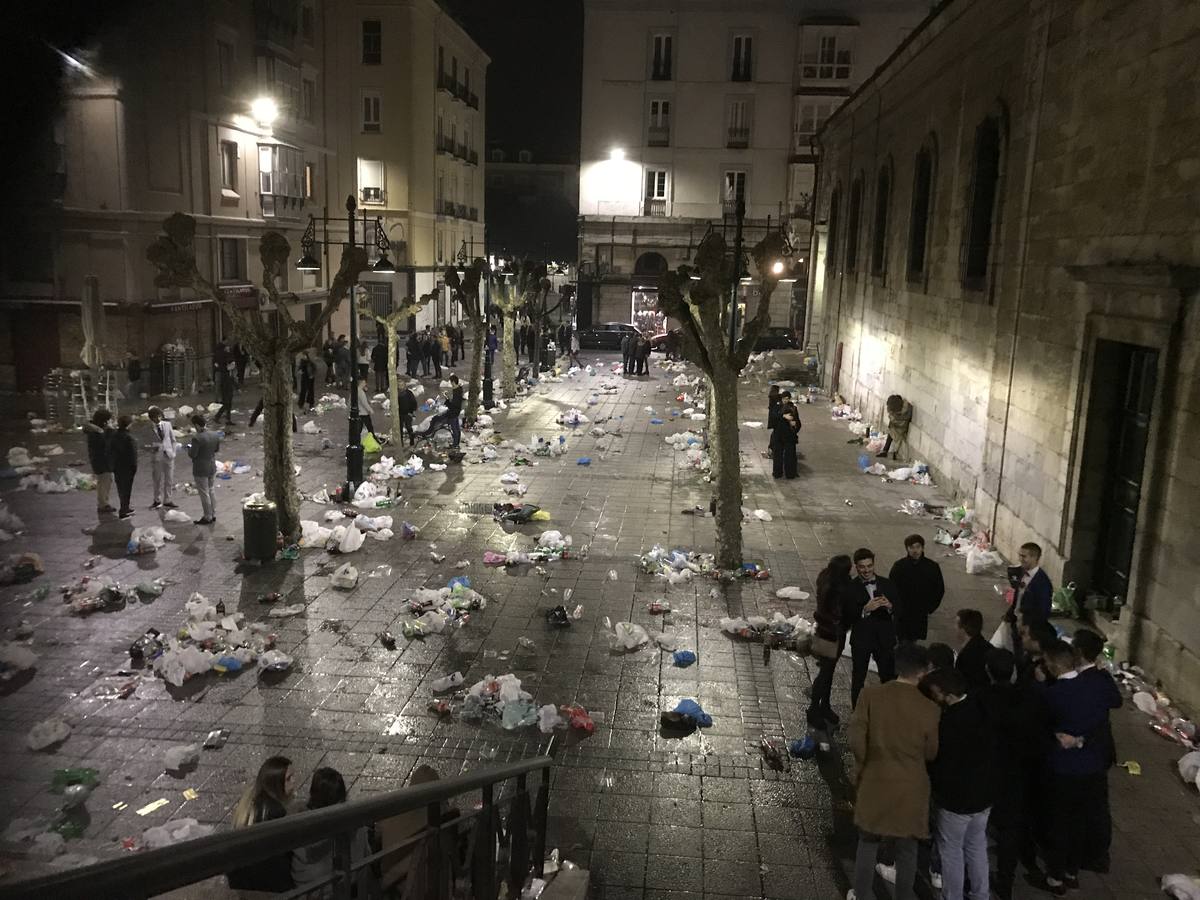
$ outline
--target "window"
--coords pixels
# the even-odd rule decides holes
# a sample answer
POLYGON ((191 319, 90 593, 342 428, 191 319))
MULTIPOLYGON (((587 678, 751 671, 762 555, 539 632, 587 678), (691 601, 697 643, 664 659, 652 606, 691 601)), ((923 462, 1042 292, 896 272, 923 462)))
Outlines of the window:
POLYGON ((673 39, 671 34, 655 34, 652 39, 653 45, 651 76, 652 80, 672 80, 672 63, 673 39))
POLYGON ((723 188, 723 211, 728 214, 736 213, 738 203, 744 203, 746 198, 746 172, 741 170, 728 170, 724 173, 723 188))
POLYGON ((313 199, 315 195, 315 167, 313 163, 305 163, 304 168, 304 197, 307 201, 313 199))
POLYGON ((857 270, 858 242, 863 187, 861 174, 852 182, 849 198, 848 221, 846 240, 846 250, 845 269, 852 272, 857 270))
POLYGON ((914 168, 914 177, 907 261, 907 274, 910 279, 919 279, 925 274, 930 218, 932 202, 934 167, 934 154, 931 146, 926 146, 919 151, 916 157, 914 168))
POLYGON ((809 152, 809 139, 817 133, 833 111, 834 105, 833 101, 815 101, 798 104, 795 122, 795 152, 809 152))
POLYGON ((890 161, 881 168, 877 178, 875 194, 874 226, 872 236, 871 274, 882 277, 886 274, 887 260, 887 235, 889 220, 891 185, 891 166, 890 161))
POLYGON ((466 92, 469 92, 470 86, 470 71, 468 67, 464 66, 463 73, 463 87, 466 92))
POLYGON ((801 64, 801 75, 802 79, 846 81, 851 77, 852 67, 852 37, 850 33, 834 34, 823 32, 811 32, 806 29, 801 64))
POLYGON ((220 88, 227 91, 232 88, 234 77, 234 49, 232 44, 222 41, 217 41, 217 65, 218 83, 220 88))
POLYGON ((1001 170, 1001 124, 999 116, 991 116, 977 127, 968 217, 963 256, 963 281, 966 288, 978 290, 984 287, 988 270, 1001 170))
POLYGON ((828 232, 826 252, 826 268, 830 271, 836 271, 836 256, 838 249, 838 231, 840 224, 841 187, 835 187, 831 194, 828 221, 828 232))
POLYGON ((438 46, 438 58, 437 65, 439 77, 439 84, 445 73, 445 48, 442 46, 438 46))
POLYGON ((649 118, 647 142, 649 146, 670 146, 670 100, 651 100, 649 107, 649 118))
MULTIPOLYGON (((365 310, 360 306, 360 311, 376 316, 386 316, 392 312, 393 299, 392 294, 392 284, 387 281, 361 281, 360 283, 364 290, 365 310)), ((368 243, 368 247, 374 246, 368 243)))
POLYGON ((381 99, 378 91, 363 91, 362 96, 362 132, 377 133, 381 131, 381 99))
POLYGON ((668 183, 668 174, 667 170, 659 169, 648 169, 646 172, 646 188, 645 197, 648 199, 654 199, 665 200, 667 197, 668 183))
POLYGON ((303 199, 303 161, 297 149, 280 144, 260 144, 258 148, 259 164, 259 183, 260 199, 265 217, 272 217, 294 209, 297 204, 280 202, 303 199))
POLYGON ((358 180, 360 200, 365 203, 381 204, 385 202, 384 183, 384 167, 382 161, 358 158, 358 180))
POLYGON ((519 150, 517 156, 517 161, 520 163, 532 163, 533 159, 532 151, 526 150, 519 150))
POLYGON ((436 235, 436 260, 439 264, 444 260, 444 234, 439 230, 436 235))
POLYGON ((302 117, 307 122, 313 122, 315 118, 316 94, 316 86, 314 81, 309 79, 304 79, 302 82, 301 99, 302 103, 302 117))
POLYGON ((440 214, 443 201, 445 198, 445 177, 443 173, 438 173, 436 179, 436 195, 435 195, 437 210, 440 214))
POLYGON ((458 75, 458 62, 457 57, 452 55, 451 58, 451 63, 450 74, 452 82, 457 83, 458 75))
POLYGON ((362 42, 362 64, 367 65, 379 65, 382 61, 382 25, 380 20, 363 20, 361 24, 362 42))
POLYGON ((245 241, 237 238, 218 238, 219 260, 219 281, 224 282, 246 282, 246 258, 245 241))
POLYGON ((257 58, 257 65, 259 84, 267 87, 268 91, 277 101, 281 116, 294 118, 301 114, 303 109, 301 77, 299 68, 279 58, 261 53, 257 58))
POLYGON ((749 146, 750 130, 750 111, 749 101, 744 99, 729 101, 728 112, 727 146, 731 148, 745 148, 749 146))
POLYGON ((733 36, 731 81, 752 81, 752 39, 750 35, 741 34, 733 36))
POLYGON ((300 28, 302 37, 305 43, 311 46, 314 42, 314 10, 311 5, 306 4, 301 7, 300 14, 300 28))
POLYGON ((238 144, 234 141, 221 140, 220 145, 221 187, 235 192, 238 187, 238 144))

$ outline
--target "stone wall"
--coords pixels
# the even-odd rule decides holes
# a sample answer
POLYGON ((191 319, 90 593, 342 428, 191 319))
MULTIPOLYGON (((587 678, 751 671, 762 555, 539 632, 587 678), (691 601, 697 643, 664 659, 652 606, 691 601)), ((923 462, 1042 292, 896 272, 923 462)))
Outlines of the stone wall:
POLYGON ((837 344, 843 347, 837 389, 879 423, 885 396, 900 392, 914 402, 913 453, 931 464, 938 480, 975 504, 1001 551, 1011 558, 1026 539, 1043 545, 1048 572, 1087 584, 1095 551, 1095 510, 1081 497, 1080 477, 1106 423, 1088 422, 1097 340, 1121 341, 1157 350, 1158 367, 1127 609, 1119 623, 1100 623, 1133 658, 1144 662, 1195 707, 1200 704, 1200 566, 1182 551, 1200 536, 1193 511, 1200 500, 1200 397, 1195 360, 1200 351, 1196 274, 1200 266, 1200 102, 1194 89, 1200 57, 1200 5, 1174 0, 1129 4, 1115 0, 957 0, 942 7, 887 66, 840 110, 822 133, 817 218, 827 219, 832 191, 842 189, 835 260, 815 276, 828 381, 837 344), (987 276, 981 291, 964 288, 961 264, 974 165, 976 127, 990 114, 1003 121, 1000 183, 987 276), (937 148, 928 265, 921 279, 906 277, 915 154, 926 143, 937 148), (876 174, 887 165, 894 174, 887 226, 886 274, 868 275, 874 230, 876 174), (848 186, 859 171, 864 179, 857 273, 845 270, 848 186))

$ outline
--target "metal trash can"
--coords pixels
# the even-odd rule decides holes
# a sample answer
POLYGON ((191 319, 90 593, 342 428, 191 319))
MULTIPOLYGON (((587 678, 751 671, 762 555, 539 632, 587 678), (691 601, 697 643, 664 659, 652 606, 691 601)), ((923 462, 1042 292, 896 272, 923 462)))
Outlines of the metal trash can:
POLYGON ((244 539, 243 554, 246 559, 256 559, 264 561, 272 561, 276 556, 278 527, 277 520, 277 505, 270 500, 256 501, 243 504, 243 517, 244 539))

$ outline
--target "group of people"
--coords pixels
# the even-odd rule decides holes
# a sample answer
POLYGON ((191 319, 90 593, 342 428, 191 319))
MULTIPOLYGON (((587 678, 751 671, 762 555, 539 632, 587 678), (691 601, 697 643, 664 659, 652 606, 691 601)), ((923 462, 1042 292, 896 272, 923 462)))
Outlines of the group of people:
MULTIPOLYGON (((465 330, 448 324, 433 331, 429 325, 420 331, 415 330, 408 335, 405 345, 406 355, 406 372, 410 378, 427 377, 432 373, 436 378, 442 378, 442 366, 455 367, 459 359, 465 358, 465 330)), ((382 360, 386 366, 386 349, 382 360)))
POLYGON ((876 573, 874 552, 866 548, 832 558, 818 577, 813 652, 819 665, 806 718, 815 730, 834 728, 840 722, 829 701, 833 675, 848 639, 852 657, 850 743, 855 762, 857 792, 853 819, 860 833, 850 900, 872 900, 876 875, 894 883, 898 900, 912 899, 921 848, 925 848, 930 880, 946 900, 1010 900, 1019 863, 1031 882, 1057 897, 1078 886, 1079 870, 1107 871, 1111 836, 1107 772, 1116 760, 1108 714, 1122 703, 1112 675, 1097 665, 1105 642, 1096 632, 1082 628, 1068 643, 1049 622, 1051 583, 1040 567, 1041 548, 1032 543, 1022 546, 1010 609, 997 631, 1017 652, 985 639, 983 613, 970 608, 956 611, 958 651, 944 643, 925 644, 929 615, 939 607, 946 591, 939 565, 924 556, 924 539, 916 533, 905 539, 906 554, 895 562, 886 578, 876 573), (882 843, 891 843, 893 865, 877 861, 882 843), (882 683, 864 688, 872 660, 882 683), (996 867, 989 871, 988 830, 996 846, 996 867))
POLYGON ((630 331, 623 336, 621 343, 621 348, 623 367, 623 374, 639 376, 649 374, 649 361, 651 353, 651 344, 649 338, 640 332, 630 331))
POLYGON ((801 423, 798 410, 789 391, 783 390, 774 384, 769 387, 767 428, 770 432, 769 445, 769 454, 772 459, 773 478, 796 478, 798 473, 798 453, 797 446, 801 423))
MULTIPOLYGON (((139 458, 138 442, 131 432, 133 418, 125 413, 115 419, 109 409, 99 408, 83 427, 86 440, 89 463, 96 478, 98 513, 103 516, 115 512, 122 520, 134 516, 131 499, 139 458), (111 490, 115 481, 120 507, 114 510, 110 502, 111 490)), ((174 482, 174 463, 179 447, 171 421, 166 421, 160 408, 152 406, 146 411, 151 428, 148 442, 142 446, 150 455, 153 489, 151 510, 178 508, 172 497, 174 482)), ((202 504, 202 517, 194 524, 207 525, 215 522, 216 514, 214 488, 217 455, 221 438, 220 433, 207 430, 207 422, 201 414, 190 417, 194 430, 185 447, 193 467, 193 482, 202 504)))

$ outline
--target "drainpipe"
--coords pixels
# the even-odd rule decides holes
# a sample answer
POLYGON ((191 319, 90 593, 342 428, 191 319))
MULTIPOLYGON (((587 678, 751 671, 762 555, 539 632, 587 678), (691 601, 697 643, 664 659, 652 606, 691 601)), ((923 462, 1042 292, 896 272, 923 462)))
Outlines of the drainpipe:
MULTIPOLYGON (((813 304, 815 292, 816 266, 818 240, 817 231, 817 195, 820 184, 821 157, 818 151, 817 135, 811 135, 808 141, 810 153, 814 158, 814 181, 809 206, 810 227, 809 270, 804 327, 805 343, 810 341, 813 315, 813 304)), ((823 381, 824 372, 820 374, 823 381)))
MULTIPOLYGON (((1036 78, 1037 89, 1033 119, 1034 126, 1030 140, 1025 169, 1025 178, 1019 238, 1021 249, 1013 317, 1004 413, 995 497, 990 526, 990 531, 994 543, 1004 481, 1008 433, 1011 414, 1011 401, 1015 372, 1016 353, 1018 344, 1028 250, 1029 210, 1032 194, 1032 186, 1043 107, 1046 59, 1048 54, 1050 26, 1054 19, 1054 0, 1049 0, 1046 10, 1043 40, 1036 78)), ((1005 154, 1010 143, 1006 134, 1005 154)))

